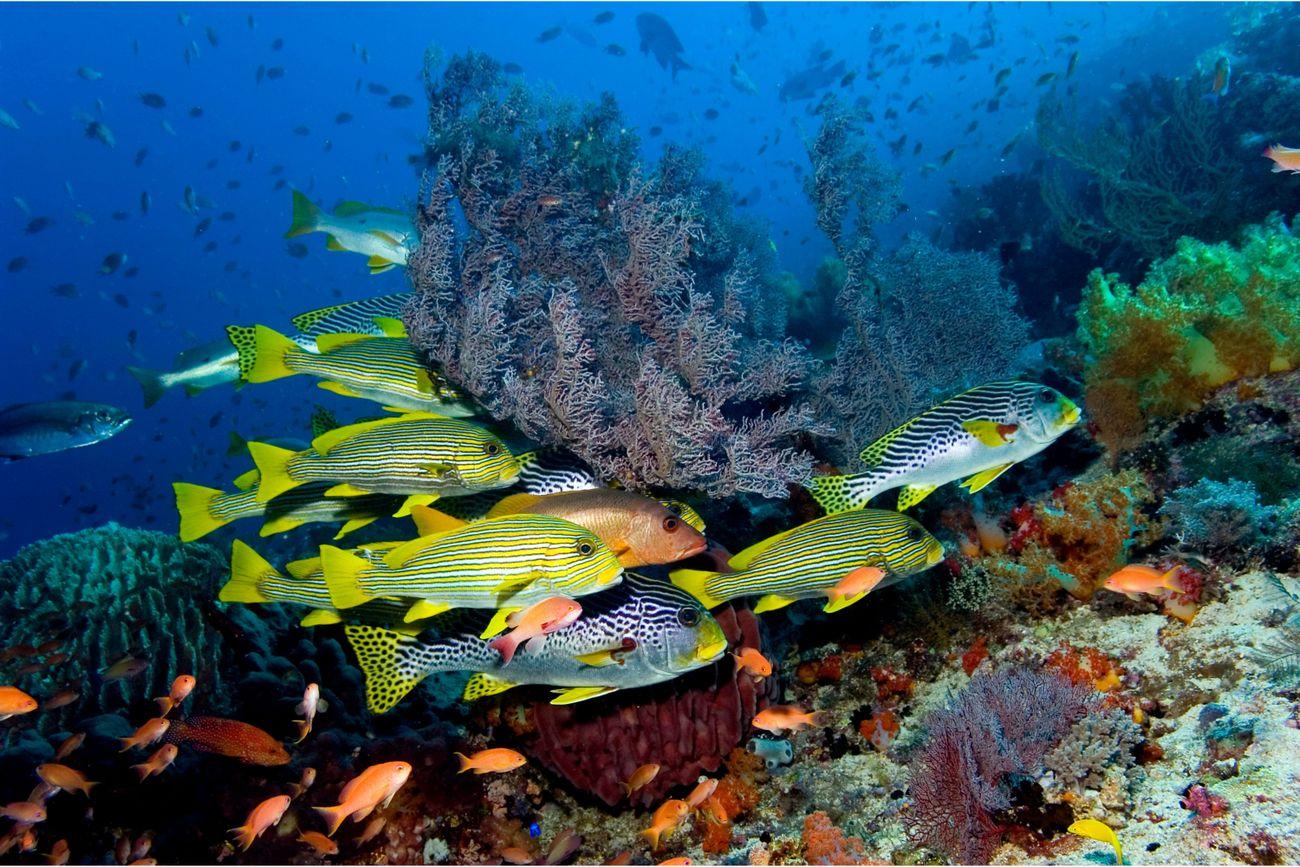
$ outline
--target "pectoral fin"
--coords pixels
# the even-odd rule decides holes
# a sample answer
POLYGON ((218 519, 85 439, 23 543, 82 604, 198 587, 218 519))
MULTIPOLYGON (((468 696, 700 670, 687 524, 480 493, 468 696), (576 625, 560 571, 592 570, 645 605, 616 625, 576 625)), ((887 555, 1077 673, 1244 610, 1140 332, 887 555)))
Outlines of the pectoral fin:
POLYGON ((615 687, 588 686, 590 687, 578 687, 562 690, 557 690, 557 696, 550 702, 554 705, 564 705, 571 704, 602 696, 617 691, 615 687))
POLYGON ((1011 424, 1005 424, 989 420, 973 420, 962 423, 963 429, 974 437, 987 447, 994 448, 1002 447, 1014 441, 1019 425, 1011 424))
POLYGON ((787 606, 798 600, 774 594, 768 594, 761 597, 754 607, 754 613, 762 613, 779 609, 787 606))
POLYGON ((343 622, 342 616, 336 610, 330 609, 318 609, 310 612, 301 620, 299 625, 303 627, 319 626, 324 625, 335 625, 343 622))
POLYGON ((376 255, 371 257, 366 261, 372 275, 382 273, 397 266, 395 263, 376 255))
POLYGON ((321 389, 344 396, 351 397, 360 397, 361 395, 353 389, 345 385, 331 381, 321 381, 316 384, 321 389))
POLYGON ((901 512, 915 506, 936 489, 936 485, 909 485, 902 488, 898 496, 897 509, 901 512))
POLYGON ((328 235, 326 243, 326 249, 330 251, 346 251, 347 249, 334 235, 328 235))
POLYGON ((419 600, 408 609, 403 620, 408 623, 436 616, 452 609, 452 605, 428 600, 419 600))
POLYGON ((984 488, 1013 465, 1013 463, 1006 463, 980 472, 969 477, 960 484, 971 493, 976 493, 984 488))
POLYGON ((613 649, 606 649, 575 656, 574 658, 583 664, 592 667, 603 667, 620 663, 614 656, 613 649))

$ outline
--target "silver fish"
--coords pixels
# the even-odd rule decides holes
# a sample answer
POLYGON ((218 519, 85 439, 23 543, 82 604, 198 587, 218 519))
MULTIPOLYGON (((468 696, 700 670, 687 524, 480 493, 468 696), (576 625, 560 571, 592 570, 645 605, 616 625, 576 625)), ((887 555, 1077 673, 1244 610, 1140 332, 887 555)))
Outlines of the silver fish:
POLYGON ((54 401, 42 403, 16 404, 0 410, 0 461, 13 461, 38 455, 55 453, 96 443, 111 438, 132 422, 126 411, 110 405, 75 401, 54 401))

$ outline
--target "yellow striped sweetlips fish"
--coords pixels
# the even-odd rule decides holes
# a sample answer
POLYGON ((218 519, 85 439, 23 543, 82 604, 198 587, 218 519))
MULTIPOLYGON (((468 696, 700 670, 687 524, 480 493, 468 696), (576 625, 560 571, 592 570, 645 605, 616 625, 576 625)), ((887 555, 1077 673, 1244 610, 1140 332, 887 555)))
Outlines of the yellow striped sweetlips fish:
POLYGON ((398 409, 435 412, 452 417, 472 416, 476 411, 464 395, 439 376, 431 374, 406 337, 376 337, 365 334, 347 333, 321 334, 315 337, 316 353, 306 350, 293 340, 266 326, 227 326, 227 334, 238 353, 241 379, 259 384, 303 373, 320 379, 319 387, 343 396, 363 398, 398 409))
POLYGON ((411 298, 410 292, 400 292, 315 309, 292 317, 290 321, 302 337, 314 338, 322 334, 335 334, 352 333, 396 337, 405 336, 405 328, 401 320, 402 310, 411 298))
POLYGON ((859 456, 867 468, 863 473, 814 477, 807 487, 828 515, 864 506, 879 493, 901 486, 897 506, 901 512, 917 504, 939 486, 958 479, 972 493, 980 491, 1013 465, 1035 455, 1079 423, 1082 413, 1077 405, 1051 387, 1026 382, 1008 381, 977 386, 924 412, 873 442, 859 456))
POLYGON ((720 626, 696 599, 668 583, 630 573, 620 586, 583 598, 583 615, 570 625, 548 635, 539 650, 518 652, 508 664, 502 664, 501 654, 482 637, 486 613, 465 610, 446 615, 415 636, 380 625, 350 623, 344 628, 365 676, 367 705, 374 714, 388 711, 429 674, 446 671, 475 672, 464 691, 465 700, 473 700, 528 683, 557 687, 553 704, 570 704, 625 689, 664 682, 717 661, 725 651, 726 639, 720 626))
POLYGON ((740 597, 761 596, 754 608, 755 612, 775 610, 804 598, 827 597, 826 612, 836 611, 854 603, 876 587, 888 585, 933 566, 944 557, 941 544, 915 520, 899 512, 865 509, 815 519, 762 541, 733 556, 728 563, 733 572, 716 572, 682 569, 671 572, 672 582, 691 593, 709 608, 740 597))
POLYGON ((551 596, 579 597, 615 585, 621 580, 624 568, 593 532, 568 521, 550 516, 526 514, 502 517, 469 524, 461 528, 412 540, 386 553, 381 566, 333 546, 320 546, 320 556, 334 608, 348 609, 379 598, 406 598, 414 601, 405 618, 408 623, 460 607, 497 609, 502 625, 509 613, 551 596))
MULTIPOLYGON (((520 514, 538 514, 559 517, 591 530, 618 558, 620 563, 626 568, 673 563, 704 551, 708 543, 703 535, 660 501, 625 490, 600 488, 539 495, 525 493, 511 494, 493 505, 485 517, 492 518, 520 514)), ((427 535, 465 525, 460 521, 426 507, 413 507, 412 517, 420 534, 427 535)))
POLYGON ((513 485, 519 474, 519 464, 496 435, 467 422, 427 413, 408 414, 335 428, 314 438, 310 449, 296 452, 258 441, 247 444, 258 471, 257 499, 264 502, 309 482, 326 481, 334 483, 325 493, 331 497, 355 497, 377 492, 408 495, 395 516, 405 516, 413 504, 427 505, 441 497, 461 496, 513 485))
POLYGON ((175 482, 173 486, 179 518, 179 538, 187 542, 201 538, 235 520, 256 517, 265 518, 258 535, 263 537, 285 532, 308 523, 344 523, 334 538, 338 539, 400 509, 403 497, 387 494, 376 494, 347 498, 327 497, 326 492, 333 484, 329 482, 314 482, 285 492, 266 502, 258 502, 256 487, 228 492, 191 483, 175 482))

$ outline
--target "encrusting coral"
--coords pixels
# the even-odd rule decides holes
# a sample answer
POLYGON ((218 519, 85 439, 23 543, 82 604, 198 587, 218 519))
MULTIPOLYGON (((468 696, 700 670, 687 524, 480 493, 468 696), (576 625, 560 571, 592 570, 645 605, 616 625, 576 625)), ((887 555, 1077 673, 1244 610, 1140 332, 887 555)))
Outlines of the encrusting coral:
POLYGON ((1218 387, 1230 381, 1291 369, 1300 357, 1300 240, 1276 218, 1245 230, 1239 244, 1207 244, 1188 237, 1180 240, 1175 254, 1153 265, 1144 281, 1133 287, 1099 270, 1091 273, 1080 310, 1078 336, 1089 355, 1085 384, 1085 410, 1101 441, 1115 451, 1134 447, 1151 420, 1175 417, 1196 408, 1218 387))
POLYGON ((447 376, 470 391, 495 418, 508 420, 537 442, 565 445, 602 474, 632 488, 666 486, 699 490, 716 496, 747 492, 783 498, 788 483, 804 481, 811 471, 813 457, 795 445, 799 435, 821 429, 800 396, 813 362, 803 346, 784 338, 783 304, 759 236, 739 226, 721 189, 701 179, 698 161, 672 148, 653 174, 635 164, 636 137, 626 130, 611 97, 582 111, 538 100, 520 84, 509 85, 494 61, 472 54, 451 60, 437 79, 432 62, 426 71, 430 106, 429 164, 417 221, 421 239, 408 268, 416 295, 405 315, 412 340, 447 376))
MULTIPOLYGON (((183 544, 172 535, 109 524, 32 543, 0 566, 0 646, 39 646, 56 639, 60 661, 29 674, 17 680, 39 695, 72 684, 82 695, 79 713, 121 711, 142 696, 166 695, 173 677, 182 673, 192 673, 204 683, 210 710, 220 710, 231 697, 223 686, 222 667, 233 651, 216 622, 225 617, 215 610, 215 592, 228 568, 223 555, 204 544, 183 544), (134 675, 105 677, 110 667, 127 657, 139 660, 134 675)), ((45 714, 41 722, 53 725, 57 715, 45 714)))

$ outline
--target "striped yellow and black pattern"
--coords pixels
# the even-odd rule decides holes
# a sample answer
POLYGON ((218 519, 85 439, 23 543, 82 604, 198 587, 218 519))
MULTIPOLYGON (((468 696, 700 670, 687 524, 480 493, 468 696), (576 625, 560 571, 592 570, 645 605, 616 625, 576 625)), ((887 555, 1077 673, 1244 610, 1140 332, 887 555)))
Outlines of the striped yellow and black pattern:
POLYGON ((755 611, 774 610, 799 599, 824 596, 849 573, 864 566, 881 568, 889 576, 880 583, 884 586, 931 567, 943 558, 942 545, 916 521, 898 512, 868 509, 821 517, 761 542, 734 556, 729 563, 736 572, 722 573, 678 569, 671 574, 673 582, 697 597, 710 608, 740 597, 761 596, 755 611))
POLYGON ((494 434, 464 421, 421 412, 336 428, 314 439, 310 450, 295 452, 263 443, 249 443, 249 448, 260 474, 257 497, 262 502, 313 480, 333 482, 328 496, 359 496, 367 493, 422 494, 426 503, 439 496, 458 496, 507 486, 515 482, 520 469, 516 460, 494 434))
POLYGON ((403 308, 412 296, 404 291, 317 309, 292 317, 291 322, 300 334, 313 337, 323 334, 355 333, 376 335, 393 333, 395 322, 400 322, 403 308))
POLYGON ((616 556, 590 530, 556 517, 527 514, 491 519, 414 540, 389 551, 380 566, 336 548, 321 546, 321 560, 334 608, 351 608, 376 598, 397 597, 428 602, 414 607, 406 619, 413 620, 456 608, 517 608, 554 595, 581 596, 618 584, 624 571, 616 556))
POLYGON ((263 383, 298 374, 305 374, 322 380, 321 387, 342 395, 367 399, 392 407, 420 411, 434 411, 451 416, 469 416, 475 410, 461 393, 440 377, 431 375, 406 337, 377 337, 366 334, 321 334, 315 338, 317 352, 308 351, 289 338, 263 325, 250 326, 229 326, 226 332, 239 354, 240 376, 248 382, 263 383))
POLYGON ((339 538, 399 509, 402 503, 402 497, 380 494, 348 498, 332 498, 325 495, 331 483, 319 482, 288 490, 268 502, 258 501, 256 487, 228 492, 182 482, 173 483, 180 522, 180 538, 184 541, 196 540, 233 521, 253 517, 265 518, 258 535, 264 537, 288 531, 304 524, 341 522, 345 525, 334 538, 339 538))
POLYGON ((1081 415, 1078 406, 1052 388, 1029 382, 1007 381, 978 386, 925 411, 872 443, 859 455, 867 470, 858 474, 814 477, 808 488, 828 514, 861 507, 881 492, 901 486, 897 507, 902 511, 917 504, 937 487, 958 479, 973 493, 983 488, 1008 468, 1036 454, 1079 423, 1081 415))

